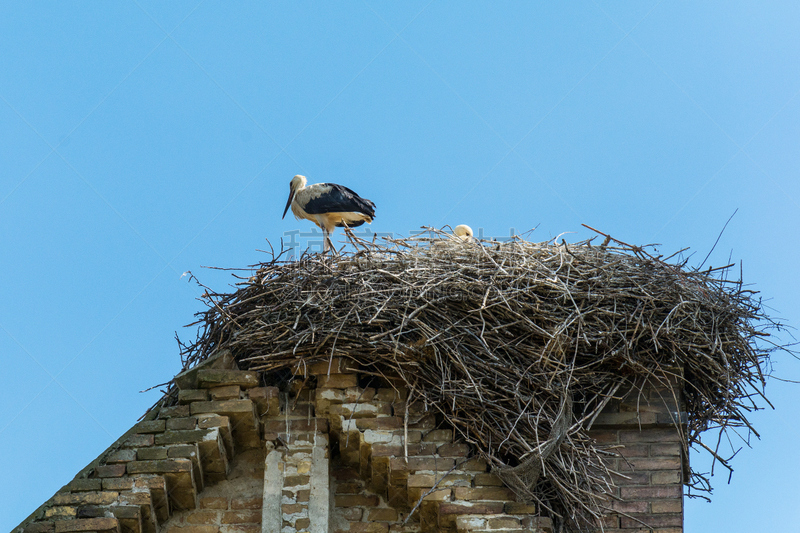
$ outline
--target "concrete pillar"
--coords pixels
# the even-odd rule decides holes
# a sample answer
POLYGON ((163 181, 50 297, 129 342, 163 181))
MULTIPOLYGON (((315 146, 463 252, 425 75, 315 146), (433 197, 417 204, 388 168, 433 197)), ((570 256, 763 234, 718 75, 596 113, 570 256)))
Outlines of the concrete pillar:
POLYGON ((274 444, 271 442, 267 442, 267 453, 265 463, 262 516, 262 533, 280 533, 282 528, 282 519, 281 504, 283 481, 283 474, 281 466, 282 462, 282 452, 274 449, 274 444))
POLYGON ((328 436, 315 431, 315 441, 312 453, 312 461, 310 485, 309 516, 310 522, 309 533, 328 533, 330 518, 330 484, 328 442, 328 436))

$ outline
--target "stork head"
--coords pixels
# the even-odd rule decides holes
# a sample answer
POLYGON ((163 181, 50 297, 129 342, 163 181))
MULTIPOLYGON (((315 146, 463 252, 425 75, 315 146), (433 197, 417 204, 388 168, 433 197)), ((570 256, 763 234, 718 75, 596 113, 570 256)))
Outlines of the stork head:
POLYGON ((298 190, 303 188, 306 186, 307 180, 305 176, 299 175, 295 175, 290 182, 290 192, 285 209, 283 214, 282 219, 284 218, 298 190))
POLYGON ((464 241, 470 241, 473 236, 473 230, 469 226, 461 224, 455 227, 454 230, 454 235, 464 241))

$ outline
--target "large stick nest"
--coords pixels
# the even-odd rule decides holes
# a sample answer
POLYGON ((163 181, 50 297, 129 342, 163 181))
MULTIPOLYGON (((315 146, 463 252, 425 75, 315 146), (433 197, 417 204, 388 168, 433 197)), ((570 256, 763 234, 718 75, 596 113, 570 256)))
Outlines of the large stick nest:
MULTIPOLYGON (((763 369, 770 351, 759 342, 775 324, 765 316, 755 293, 726 278, 727 270, 695 270, 609 238, 603 245, 532 243, 519 239, 508 242, 464 242, 432 229, 428 238, 388 239, 381 243, 351 239, 355 250, 335 256, 305 255, 294 261, 281 260, 282 254, 261 265, 230 294, 206 294, 208 309, 200 314, 198 340, 183 350, 186 369, 224 348, 233 352, 241 367, 271 372, 336 357, 349 357, 369 373, 401 376, 414 396, 438 411, 466 442, 473 443, 495 472, 524 500, 535 501, 546 512, 572 529, 591 528, 608 508, 613 478, 601 459, 609 453, 594 444, 586 431, 601 409, 621 392, 648 382, 669 386, 675 398, 682 398, 688 422, 674 421, 687 446, 700 446, 727 465, 717 446, 701 443, 700 434, 708 429, 754 431, 746 417, 763 395, 763 369)), ((694 471, 687 482, 690 487, 708 490, 707 479, 694 471)))

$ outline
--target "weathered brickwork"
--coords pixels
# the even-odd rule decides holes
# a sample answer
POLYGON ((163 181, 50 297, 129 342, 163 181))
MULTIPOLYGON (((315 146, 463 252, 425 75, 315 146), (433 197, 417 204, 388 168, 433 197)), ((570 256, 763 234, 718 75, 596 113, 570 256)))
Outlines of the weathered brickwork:
MULTIPOLYGON (((179 520, 183 533, 209 533, 257 530, 261 521, 243 521, 251 515, 260 514, 260 509, 250 509, 248 517, 241 514, 245 511, 231 507, 211 521, 206 509, 198 509, 198 499, 208 486, 218 490, 231 476, 231 463, 237 454, 263 453, 261 429, 256 409, 267 398, 267 391, 257 388, 258 380, 256 373, 239 371, 230 357, 222 357, 184 374, 177 405, 154 409, 99 458, 49 500, 15 531, 28 532, 116 531, 122 533, 155 533, 173 528, 172 521, 179 520), (213 400, 216 391, 225 388, 225 399, 213 400), (253 400, 247 396, 255 392, 253 400)), ((255 462, 262 468, 257 476, 259 496, 263 471, 263 457, 255 462)))
POLYGON ((307 375, 317 375, 317 386, 313 396, 316 416, 324 416, 329 420, 330 440, 337 448, 331 473, 334 504, 331 529, 338 533, 424 531, 472 532, 510 530, 550 533, 552 527, 549 519, 536 516, 535 506, 515 502, 512 492, 503 486, 499 479, 488 472, 485 461, 472 458, 469 446, 453 441, 453 430, 437 428, 436 416, 419 403, 407 403, 407 391, 401 387, 359 387, 357 369, 348 368, 345 360, 334 360, 329 364, 313 365, 306 370, 307 375))
MULTIPOLYGON (((223 356, 177 376, 177 404, 156 409, 31 516, 15 533, 67 533, 88 531, 130 533, 390 533, 552 532, 552 524, 534 505, 519 501, 467 444, 455 440, 452 429, 442 427, 433 411, 418 402, 409 402, 407 390, 395 379, 372 377, 339 358, 298 369, 286 392, 264 386, 257 372, 239 371, 230 356, 223 356)), ((595 421, 591 433, 598 443, 618 455, 608 458, 608 467, 617 472, 615 501, 608 503, 615 512, 604 520, 605 531, 615 533, 634 531, 680 532, 683 524, 682 485, 686 457, 674 422, 682 420, 680 406, 663 389, 653 388, 613 401, 595 421)))
POLYGON ((617 453, 618 457, 607 460, 608 467, 620 474, 614 478, 618 500, 611 503, 611 507, 620 514, 607 516, 605 523, 607 533, 617 533, 642 530, 663 533, 677 533, 683 530, 683 500, 682 496, 686 457, 683 445, 684 440, 676 429, 674 422, 683 416, 679 405, 666 388, 652 387, 643 392, 631 392, 624 400, 612 402, 597 419, 590 434, 600 444, 617 453))
POLYGON ((176 512, 162 525, 161 530, 167 533, 260 533, 262 518, 264 462, 264 453, 262 449, 250 449, 237 454, 232 463, 228 478, 208 487, 198 495, 196 509, 176 512))

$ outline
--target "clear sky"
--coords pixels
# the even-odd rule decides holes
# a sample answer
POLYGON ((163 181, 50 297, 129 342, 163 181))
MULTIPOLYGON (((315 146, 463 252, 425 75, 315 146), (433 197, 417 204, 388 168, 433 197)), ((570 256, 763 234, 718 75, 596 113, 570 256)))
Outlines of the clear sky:
MULTIPOLYGON (((587 238, 584 222, 629 243, 658 243, 665 254, 690 246, 695 266, 708 253, 726 221, 738 209, 706 265, 741 262, 745 281, 761 292, 774 315, 799 326, 800 154, 800 3, 792 1, 675 1, 473 2, 438 0, 323 2, 117 1, 0 2, 0 349, 4 378, 0 393, 0 531, 9 531, 130 427, 161 394, 139 391, 166 381, 181 368, 174 332, 189 341, 200 288, 180 276, 190 270, 213 289, 226 290, 231 276, 201 266, 243 267, 267 258, 261 251, 313 225, 281 217, 292 175, 345 184, 378 205, 373 231, 406 235, 424 225, 466 224, 498 237, 535 228, 531 240, 546 240, 567 231, 568 242, 587 238)), ((778 531, 800 522, 799 386, 772 380, 766 389, 776 408, 751 417, 764 437, 739 453, 730 485, 725 471, 716 476, 712 503, 687 501, 686 532, 778 531)), ((779 353, 773 370, 783 378, 800 379, 798 361, 779 353)))

